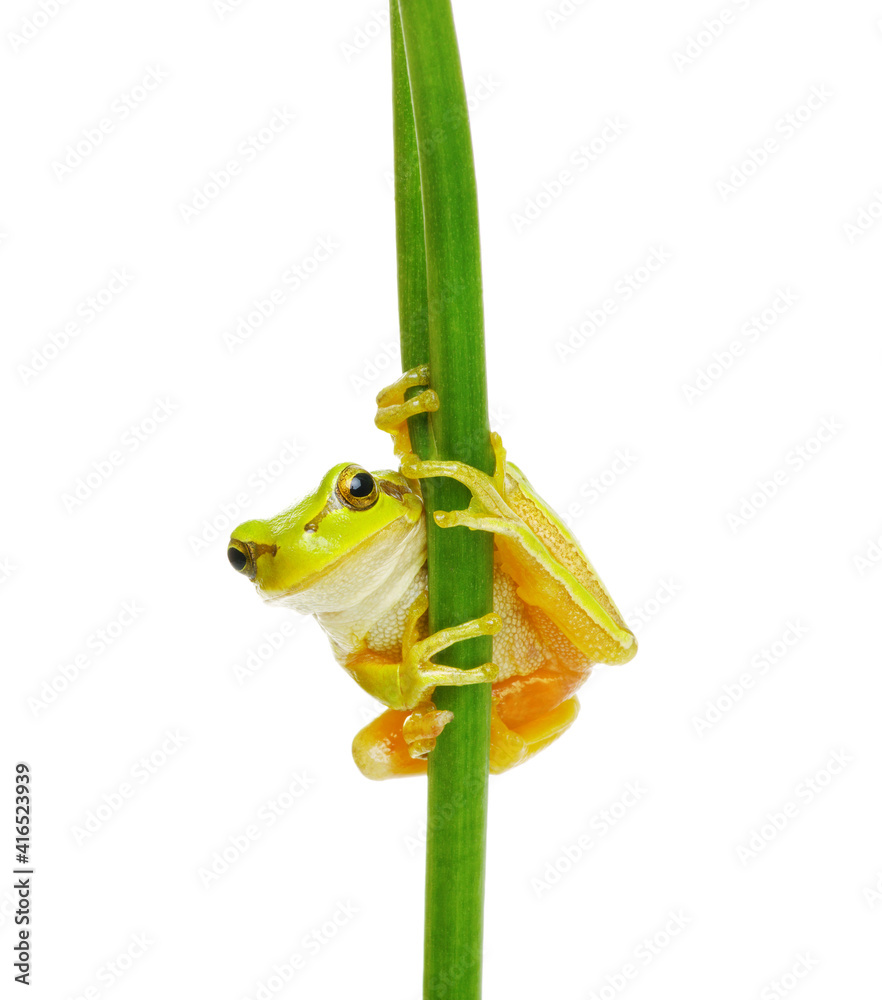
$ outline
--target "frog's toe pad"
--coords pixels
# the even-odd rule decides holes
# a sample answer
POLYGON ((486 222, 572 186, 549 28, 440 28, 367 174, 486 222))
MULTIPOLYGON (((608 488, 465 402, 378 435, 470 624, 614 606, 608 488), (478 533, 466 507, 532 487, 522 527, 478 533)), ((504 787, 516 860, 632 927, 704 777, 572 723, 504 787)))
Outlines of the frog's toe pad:
POLYGON ((444 728, 453 718, 453 712, 446 710, 439 710, 431 708, 426 710, 416 710, 408 716, 403 725, 402 731, 410 756, 415 759, 421 759, 428 755, 435 746, 437 736, 442 732, 444 728))

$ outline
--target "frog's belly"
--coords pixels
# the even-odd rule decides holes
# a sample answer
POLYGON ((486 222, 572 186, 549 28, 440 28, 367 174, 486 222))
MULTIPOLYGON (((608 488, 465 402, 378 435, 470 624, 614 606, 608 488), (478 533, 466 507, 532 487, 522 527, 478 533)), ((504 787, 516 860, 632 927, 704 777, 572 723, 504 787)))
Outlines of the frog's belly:
MULTIPOLYGON (((548 647, 547 625, 545 631, 545 642, 526 612, 524 603, 517 595, 515 582, 497 566, 494 571, 493 609, 502 617, 503 627, 493 640, 493 661, 499 668, 498 682, 513 676, 528 675, 543 667, 555 667, 558 662, 558 651, 548 647)), ((372 651, 400 661, 402 638, 406 616, 415 599, 426 589, 427 572, 424 566, 399 601, 372 626, 366 637, 367 647, 372 651)), ((560 639, 578 657, 583 658, 561 634, 560 639)), ((420 633, 421 638, 425 636, 427 620, 424 616, 420 633)))

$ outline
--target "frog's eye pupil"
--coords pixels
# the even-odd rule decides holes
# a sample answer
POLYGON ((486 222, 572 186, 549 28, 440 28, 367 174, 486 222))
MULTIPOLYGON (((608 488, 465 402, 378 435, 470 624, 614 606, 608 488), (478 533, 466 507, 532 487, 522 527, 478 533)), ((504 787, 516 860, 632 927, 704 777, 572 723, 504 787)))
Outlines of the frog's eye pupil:
POLYGON ((363 499, 369 497, 373 493, 374 487, 374 481, 371 475, 366 472, 359 472, 350 480, 348 488, 350 495, 357 499, 363 499))
POLYGON ((241 572, 245 567, 247 563, 247 555, 237 548, 231 546, 228 549, 228 559, 230 563, 236 571, 241 572))

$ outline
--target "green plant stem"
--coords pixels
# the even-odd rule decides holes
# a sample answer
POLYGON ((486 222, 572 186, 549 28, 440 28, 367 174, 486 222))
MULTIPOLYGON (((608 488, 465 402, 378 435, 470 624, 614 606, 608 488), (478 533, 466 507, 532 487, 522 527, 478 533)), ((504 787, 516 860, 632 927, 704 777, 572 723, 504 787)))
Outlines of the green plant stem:
MULTIPOLYGON (((489 441, 477 200, 468 113, 450 0, 398 0, 391 2, 399 301, 404 369, 429 361, 432 386, 440 398, 440 409, 426 420, 411 420, 412 441, 419 456, 456 459, 491 473, 494 462, 489 441)), ((435 705, 455 713, 429 757, 424 1000, 480 998, 490 709, 490 684, 435 689, 435 705)), ((433 631, 482 616, 492 609, 492 536, 463 528, 439 529, 431 518, 435 509, 463 509, 470 500, 468 489, 450 479, 423 480, 427 511, 429 584, 429 629, 433 631)), ((489 636, 456 644, 436 659, 465 670, 492 658, 489 636)))

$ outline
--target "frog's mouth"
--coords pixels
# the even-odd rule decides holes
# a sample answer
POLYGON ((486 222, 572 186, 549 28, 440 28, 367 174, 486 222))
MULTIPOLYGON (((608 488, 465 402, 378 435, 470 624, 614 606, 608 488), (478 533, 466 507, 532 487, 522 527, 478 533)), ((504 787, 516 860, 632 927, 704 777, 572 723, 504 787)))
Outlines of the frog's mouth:
POLYGON ((277 545, 252 542, 245 542, 231 537, 227 553, 229 562, 235 570, 253 581, 256 576, 257 569, 256 565, 258 557, 263 554, 276 555, 277 545))

